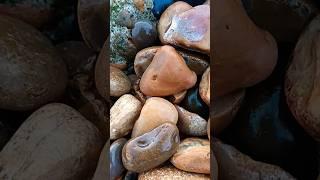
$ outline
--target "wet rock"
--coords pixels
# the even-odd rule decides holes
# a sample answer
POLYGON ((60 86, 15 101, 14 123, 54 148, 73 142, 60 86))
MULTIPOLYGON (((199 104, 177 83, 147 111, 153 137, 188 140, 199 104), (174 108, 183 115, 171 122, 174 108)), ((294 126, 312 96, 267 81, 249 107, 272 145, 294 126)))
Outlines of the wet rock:
POLYGON ((110 96, 113 96, 118 97, 124 94, 129 92, 131 88, 131 83, 129 79, 126 75, 125 73, 118 69, 112 66, 110 66, 110 96))
POLYGON ((158 166, 166 161, 174 154, 177 149, 180 142, 179 133, 178 128, 174 125, 170 123, 166 123, 159 126, 151 131, 140 136, 132 139, 128 141, 123 150, 122 154, 122 158, 125 168, 130 171, 137 172, 141 173, 141 172, 149 170, 158 166))
POLYGON ((176 2, 170 6, 166 10, 162 15, 160 19, 158 28, 160 39, 163 43, 167 43, 207 54, 211 53, 210 52, 210 5, 200 5, 193 8, 189 5, 187 3, 183 4, 183 2, 176 2))
POLYGON ((29 25, 19 20, 6 16, 0 15, 0 25, 1 23, 0 33, 0 108, 10 110, 20 111, 33 110, 45 104, 56 100, 64 93, 67 83, 67 78, 68 78, 66 66, 54 47, 52 45, 48 39, 44 37, 41 33, 29 25))
POLYGON ((139 50, 153 45, 156 41, 158 36, 157 34, 156 25, 149 21, 140 21, 136 22, 133 29, 132 30, 132 38, 133 42, 137 48, 139 50))
MULTIPOLYGON (((124 174, 125 170, 125 169, 122 162, 122 151, 124 146, 127 141, 125 138, 122 138, 115 141, 111 144, 109 153, 110 159, 110 176, 111 180, 116 180, 122 176, 124 174)), ((106 151, 105 153, 107 153, 106 151)))
POLYGON ((245 90, 240 90, 235 92, 234 92, 225 96, 220 97, 216 98, 213 100, 213 104, 214 108, 212 108, 212 115, 211 120, 212 122, 211 126, 214 133, 214 134, 218 134, 222 132, 226 127, 228 127, 236 115, 244 99, 245 94, 245 90))
POLYGON ((206 174, 210 174, 210 142, 207 140, 196 138, 188 138, 184 140, 183 140, 179 146, 176 153, 173 155, 170 161, 176 168, 189 172, 201 173, 206 174))
POLYGON ((110 139, 112 140, 117 139, 126 135, 131 131, 133 127, 135 122, 139 115, 142 107, 141 102, 133 96, 129 94, 124 94, 126 95, 121 96, 111 108, 110 111, 110 139))
POLYGON ((194 86, 197 78, 195 73, 188 68, 183 59, 175 50, 172 46, 162 46, 156 53, 151 63, 146 70, 143 75, 140 82, 140 89, 145 95, 152 96, 165 96, 174 94, 190 88, 194 86))
POLYGON ((204 103, 201 97, 200 98, 199 89, 196 87, 192 87, 194 88, 189 89, 186 96, 182 102, 181 101, 181 106, 185 108, 187 110, 193 113, 195 113, 199 115, 203 118, 207 119, 209 115, 209 110, 208 106, 204 103))
POLYGON ((193 113, 192 113, 177 105, 175 106, 178 112, 178 121, 177 125, 180 131, 181 132, 187 135, 192 136, 205 136, 207 133, 207 121, 197 114, 193 113))
POLYGON ((199 85, 199 93, 203 101, 209 106, 210 106, 210 92, 211 88, 210 83, 210 67, 208 68, 207 69, 202 76, 202 78, 199 85))
POLYGON ((231 146, 215 140, 213 147, 213 151, 216 156, 219 167, 219 178, 226 180, 235 180, 233 179, 242 180, 254 179, 267 180, 275 179, 290 180, 296 179, 291 175, 279 167, 274 165, 268 164, 253 160, 248 156, 242 153, 233 147, 231 146))
POLYGON ((176 168, 170 165, 171 166, 166 166, 153 169, 149 171, 139 174, 139 180, 153 180, 172 179, 183 179, 202 180, 210 180, 210 176, 204 174, 192 173, 183 171, 176 168))
POLYGON ((162 98, 156 97, 152 97, 148 99, 147 99, 143 107, 142 108, 140 115, 137 121, 135 122, 134 127, 132 131, 132 138, 139 136, 150 131, 155 128, 164 123, 169 123, 176 124, 178 120, 178 113, 176 109, 173 104, 166 100, 162 98))

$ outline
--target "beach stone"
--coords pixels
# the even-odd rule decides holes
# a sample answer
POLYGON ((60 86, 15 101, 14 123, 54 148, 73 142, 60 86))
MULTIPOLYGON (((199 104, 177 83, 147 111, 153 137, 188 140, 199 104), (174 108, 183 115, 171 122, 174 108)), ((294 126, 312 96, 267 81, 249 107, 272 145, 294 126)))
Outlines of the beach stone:
POLYGON ((178 112, 178 121, 177 125, 180 131, 186 135, 193 136, 203 136, 207 135, 207 121, 197 114, 193 113, 192 113, 177 105, 175 105, 176 108, 178 112))
POLYGON ((201 173, 206 174, 210 174, 210 141, 198 138, 188 138, 184 140, 183 140, 179 146, 177 151, 172 157, 170 161, 176 168, 189 172, 201 173))
POLYGON ((180 142, 179 132, 178 128, 174 125, 170 123, 164 123, 151 131, 140 136, 132 139, 128 141, 123 150, 122 154, 122 158, 125 168, 131 171, 140 173, 146 171, 147 171, 160 165, 169 159, 176 151, 180 142))
POLYGON ((170 46, 162 46, 156 53, 151 63, 143 74, 141 78, 140 85, 140 89, 145 95, 152 96, 166 96, 174 94, 190 88, 194 86, 197 80, 197 77, 195 73, 189 69, 182 57, 178 54, 174 48, 170 46))
POLYGON ((110 96, 113 96, 118 97, 129 92, 131 88, 131 84, 130 80, 124 72, 123 72, 119 69, 112 66, 110 66, 110 96))
POLYGON ((190 112, 195 113, 199 115, 203 118, 207 119, 209 116, 209 109, 207 105, 205 103, 200 96, 198 87, 194 87, 190 89, 189 89, 186 96, 182 102, 181 101, 181 106, 183 107, 190 112))
POLYGON ((140 21, 136 22, 133 29, 132 30, 132 38, 133 42, 137 48, 139 50, 153 45, 156 41, 158 36, 157 33, 156 25, 153 23, 149 21, 143 20, 145 21, 140 21))
POLYGON ((142 109, 139 117, 135 123, 132 132, 132 138, 134 138, 148 132, 162 124, 167 122, 169 123, 176 124, 178 120, 178 113, 174 105, 165 99, 157 97, 152 97, 148 99, 147 99, 142 109))
POLYGON ((125 170, 125 169, 122 162, 122 150, 124 146, 127 141, 125 138, 121 138, 115 141, 111 144, 109 153, 110 155, 110 176, 111 180, 116 180, 122 176, 124 174, 125 170))
POLYGON ((141 110, 142 106, 140 101, 130 94, 126 94, 122 96, 121 96, 110 109, 110 139, 112 140, 117 139, 126 135, 131 131, 133 127, 135 122, 138 117, 141 110))
POLYGON ((167 166, 156 168, 146 172, 139 174, 139 180, 167 180, 171 179, 180 180, 210 180, 210 176, 209 175, 194 173, 186 172, 178 169, 171 165, 167 166))

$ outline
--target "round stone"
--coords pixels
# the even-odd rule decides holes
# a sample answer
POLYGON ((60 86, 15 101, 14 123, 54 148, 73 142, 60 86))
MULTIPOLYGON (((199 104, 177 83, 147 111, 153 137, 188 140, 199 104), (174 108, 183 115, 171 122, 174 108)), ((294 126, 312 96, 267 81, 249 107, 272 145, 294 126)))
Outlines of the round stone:
POLYGON ((115 179, 120 178, 125 171, 125 169, 122 162, 122 150, 124 146, 127 141, 125 138, 122 138, 117 140, 111 144, 109 153, 110 155, 110 177, 111 179, 115 179))
POLYGON ((140 21, 136 22, 133 29, 132 30, 132 39, 134 43, 138 49, 142 49, 150 46, 154 44, 157 39, 157 33, 156 26, 149 21, 140 21))

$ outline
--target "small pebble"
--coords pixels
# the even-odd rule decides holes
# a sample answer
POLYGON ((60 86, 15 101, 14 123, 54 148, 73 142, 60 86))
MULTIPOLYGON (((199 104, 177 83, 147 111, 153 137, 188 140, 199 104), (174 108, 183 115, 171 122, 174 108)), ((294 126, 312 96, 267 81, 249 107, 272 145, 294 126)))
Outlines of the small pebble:
POLYGON ((153 24, 149 21, 140 21, 136 22, 133 29, 132 30, 132 39, 138 50, 151 46, 156 42, 158 36, 155 24, 153 24))
POLYGON ((136 137, 148 132, 162 124, 167 122, 169 123, 176 124, 178 120, 178 113, 176 109, 173 104, 166 100, 162 98, 156 97, 152 97, 148 99, 147 99, 142 109, 139 117, 137 121, 135 122, 134 127, 132 131, 132 138, 136 137))
POLYGON ((170 161, 176 168, 189 172, 201 173, 206 174, 210 174, 210 142, 207 140, 196 138, 188 138, 184 140, 183 140, 179 146, 177 151, 172 157, 170 161))
POLYGON ((166 123, 159 126, 151 131, 140 136, 132 139, 128 141, 123 150, 122 154, 122 158, 125 168, 131 171, 140 173, 151 169, 156 167, 160 165, 169 159, 176 151, 180 142, 179 132, 178 128, 174 125, 170 123, 166 123))
POLYGON ((193 136, 203 136, 207 135, 207 121, 197 114, 193 113, 192 113, 177 105, 175 106, 178 112, 178 121, 177 125, 180 131, 186 135, 193 136))

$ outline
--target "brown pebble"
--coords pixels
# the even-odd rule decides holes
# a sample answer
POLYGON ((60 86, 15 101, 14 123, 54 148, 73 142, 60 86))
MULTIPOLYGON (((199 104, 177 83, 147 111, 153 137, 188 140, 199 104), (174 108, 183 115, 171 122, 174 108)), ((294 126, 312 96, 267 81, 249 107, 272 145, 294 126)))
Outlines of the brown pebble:
POLYGON ((112 66, 110 66, 110 96, 113 96, 118 97, 124 94, 129 92, 131 88, 131 83, 129 79, 126 74, 119 69, 112 66))

